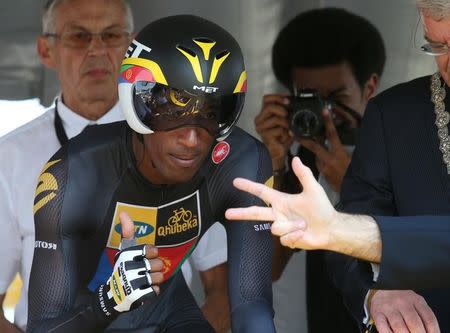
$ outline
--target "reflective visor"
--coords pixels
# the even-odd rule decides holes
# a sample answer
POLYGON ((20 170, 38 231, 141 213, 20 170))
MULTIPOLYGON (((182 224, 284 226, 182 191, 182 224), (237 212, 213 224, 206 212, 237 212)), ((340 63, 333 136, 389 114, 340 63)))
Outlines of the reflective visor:
POLYGON ((133 91, 133 101, 135 110, 138 117, 143 124, 153 131, 166 131, 186 126, 197 126, 205 129, 214 137, 222 136, 228 132, 234 124, 239 116, 244 102, 245 93, 237 93, 220 97, 210 96, 206 94, 198 96, 178 89, 154 82, 144 81, 139 81, 134 84, 133 91))

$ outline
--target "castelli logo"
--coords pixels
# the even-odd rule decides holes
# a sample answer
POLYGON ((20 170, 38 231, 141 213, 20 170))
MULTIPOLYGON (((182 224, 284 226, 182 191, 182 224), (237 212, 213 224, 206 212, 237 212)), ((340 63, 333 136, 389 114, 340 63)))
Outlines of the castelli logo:
POLYGON ((212 155, 212 161, 216 164, 218 164, 222 162, 228 155, 230 151, 230 146, 227 142, 223 141, 218 143, 217 143, 213 150, 212 155))

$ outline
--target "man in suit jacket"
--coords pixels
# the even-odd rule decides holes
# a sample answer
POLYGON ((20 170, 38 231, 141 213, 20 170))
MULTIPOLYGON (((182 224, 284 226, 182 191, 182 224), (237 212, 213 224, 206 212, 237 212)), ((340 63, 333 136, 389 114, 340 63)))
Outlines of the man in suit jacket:
MULTIPOLYGON (((428 76, 394 87, 376 97, 367 108, 360 137, 343 184, 340 207, 344 212, 390 216, 450 215, 450 178, 442 153, 439 148, 440 144, 430 89, 431 77, 428 76)), ((336 283, 343 293, 347 305, 355 317, 362 319, 369 314, 378 326, 383 326, 385 317, 392 327, 395 319, 393 312, 386 310, 383 317, 377 315, 376 296, 398 298, 407 291, 380 291, 369 292, 365 275, 377 274, 378 268, 367 265, 355 265, 349 258, 331 254, 329 258, 329 266, 336 283)), ((438 319, 442 332, 450 332, 450 322, 448 312, 450 305, 450 289, 442 290, 425 290, 416 292, 424 297, 438 319)), ((402 257, 404 261, 413 264, 417 260, 399 241, 391 251, 402 257)), ((429 247, 420 247, 419 253, 426 257, 434 249, 429 247)), ((400 311, 401 319, 408 325, 408 312, 400 311)), ((450 99, 446 97, 445 101, 449 106, 450 99)), ((443 223, 450 224, 447 218, 443 223)), ((415 242, 412 236, 409 242, 415 242)))
MULTIPOLYGON (((390 216, 450 215, 450 140, 448 134, 450 100, 448 96, 450 80, 448 46, 450 31, 450 3, 434 0, 419 0, 418 6, 423 19, 425 37, 429 43, 421 47, 425 52, 436 56, 439 72, 431 76, 420 78, 394 87, 377 96, 368 106, 357 147, 343 183, 340 207, 346 212, 390 216)), ((342 290, 346 304, 356 318, 367 322, 370 316, 379 330, 399 332, 404 329, 422 329, 426 325, 421 314, 422 299, 412 304, 405 304, 400 311, 391 309, 394 305, 405 303, 403 297, 415 293, 421 295, 432 309, 437 318, 442 332, 450 332, 450 289, 430 289, 410 291, 383 290, 369 289, 365 280, 373 274, 373 280, 377 279, 378 267, 358 264, 347 257, 330 254, 328 260, 336 284, 342 290), (392 299, 391 304, 380 305, 379 300, 392 299)), ((405 241, 415 243, 417 250, 413 253, 401 242, 388 249, 397 265, 401 257, 405 266, 415 267, 417 259, 425 260, 434 250, 434 245, 426 246, 412 233, 405 233, 412 238, 405 241)), ((390 273, 392 277, 413 286, 414 275, 401 276, 401 271, 390 273)), ((395 288, 399 284, 387 282, 386 287, 395 288)), ((439 221, 449 228, 449 218, 439 221)), ((401 223, 411 223, 414 228, 414 221, 400 219, 401 223)), ((439 274, 439 267, 435 267, 435 274, 439 274)))

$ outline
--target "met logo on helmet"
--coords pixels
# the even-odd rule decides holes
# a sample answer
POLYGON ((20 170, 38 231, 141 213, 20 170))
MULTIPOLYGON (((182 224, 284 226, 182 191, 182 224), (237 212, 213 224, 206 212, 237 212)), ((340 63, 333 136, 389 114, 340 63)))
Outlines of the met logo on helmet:
POLYGON ((195 90, 200 90, 206 93, 212 93, 216 92, 219 88, 218 87, 206 86, 200 86, 194 85, 193 88, 195 90))
POLYGON ((152 49, 139 42, 135 40, 134 39, 128 48, 127 51, 125 55, 125 58, 131 58, 129 57, 136 58, 140 56, 140 55, 143 51, 150 52, 151 50, 152 49))

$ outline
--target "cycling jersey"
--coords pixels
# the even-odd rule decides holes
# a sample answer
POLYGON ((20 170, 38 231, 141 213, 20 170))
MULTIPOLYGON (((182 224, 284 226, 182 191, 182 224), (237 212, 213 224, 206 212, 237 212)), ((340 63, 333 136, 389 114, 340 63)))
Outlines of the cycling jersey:
MULTIPOLYGON (((193 301, 179 269, 210 225, 217 221, 225 221, 224 213, 227 208, 262 204, 257 198, 234 188, 231 181, 238 176, 261 182, 269 183, 271 179, 271 164, 269 155, 262 144, 239 128, 235 128, 227 139, 212 146, 210 154, 196 174, 189 182, 173 185, 154 185, 141 175, 137 168, 131 142, 132 132, 123 121, 88 129, 59 150, 45 166, 39 180, 34 205, 36 240, 30 283, 29 314, 28 331, 33 332, 96 332, 108 329, 150 329, 141 332, 165 332, 196 319, 201 310, 192 308, 193 301), (152 244, 159 248, 159 256, 164 262, 164 281, 161 287, 161 293, 134 310, 122 313, 114 320, 105 317, 99 310, 96 288, 106 283, 112 271, 114 256, 118 251, 121 239, 119 215, 124 210, 134 221, 137 244, 152 244)), ((274 332, 271 283, 271 237, 269 224, 246 222, 224 222, 227 232, 228 246, 229 288, 232 328, 236 332, 274 332)))

